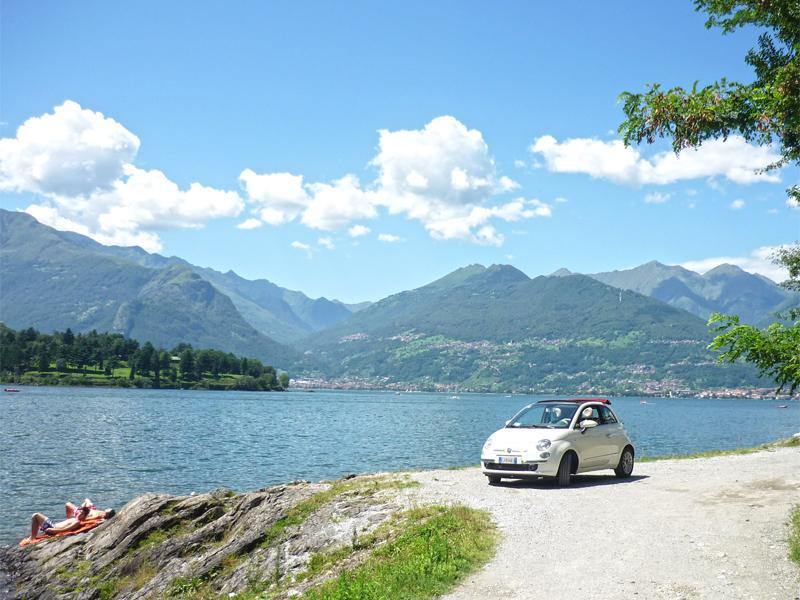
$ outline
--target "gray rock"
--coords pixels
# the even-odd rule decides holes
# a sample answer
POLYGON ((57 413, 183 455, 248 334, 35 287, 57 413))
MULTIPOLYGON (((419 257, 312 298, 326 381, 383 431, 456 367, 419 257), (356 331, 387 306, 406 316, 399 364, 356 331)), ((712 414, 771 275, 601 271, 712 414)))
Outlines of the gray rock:
MULTIPOLYGON (((223 489, 201 494, 177 497, 161 494, 145 494, 126 504, 116 516, 87 533, 48 540, 26 547, 0 548, 0 570, 4 571, 11 585, 10 598, 48 598, 92 600, 102 597, 141 599, 163 597, 180 590, 189 591, 201 586, 215 593, 227 594, 256 589, 270 589, 288 598, 337 573, 336 568, 294 584, 293 577, 306 570, 312 555, 353 544, 354 532, 360 536, 375 530, 400 508, 395 493, 374 486, 375 477, 350 478, 342 493, 314 506, 314 510, 292 511, 294 507, 318 493, 329 490, 333 484, 300 482, 239 494, 223 489), (283 518, 295 514, 287 526, 273 527, 283 518)), ((353 566, 367 554, 356 550, 343 564, 353 566)))

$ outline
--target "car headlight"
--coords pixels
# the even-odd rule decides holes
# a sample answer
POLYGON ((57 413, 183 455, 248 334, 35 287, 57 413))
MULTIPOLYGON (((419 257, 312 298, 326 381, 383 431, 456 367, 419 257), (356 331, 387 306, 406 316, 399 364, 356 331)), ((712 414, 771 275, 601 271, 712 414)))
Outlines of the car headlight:
POLYGON ((487 450, 490 448, 492 441, 491 436, 485 443, 483 447, 483 450, 487 450))
POLYGON ((543 439, 538 441, 536 445, 536 449, 540 451, 547 450, 551 445, 551 441, 548 439, 543 439))

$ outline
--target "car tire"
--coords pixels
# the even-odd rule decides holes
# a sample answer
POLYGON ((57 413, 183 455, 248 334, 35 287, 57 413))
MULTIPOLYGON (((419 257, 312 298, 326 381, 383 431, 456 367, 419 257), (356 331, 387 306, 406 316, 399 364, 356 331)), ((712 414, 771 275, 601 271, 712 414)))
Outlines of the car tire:
POLYGON ((625 478, 630 477, 633 471, 634 463, 634 452, 630 446, 624 448, 619 461, 618 465, 615 469, 615 474, 620 478, 625 478))
POLYGON ((487 475, 489 485, 495 485, 500 483, 501 481, 501 477, 496 475, 487 475))
POLYGON ((558 470, 556 478, 557 484, 560 487, 566 487, 570 485, 571 481, 571 472, 574 458, 572 452, 567 452, 562 458, 558 470))

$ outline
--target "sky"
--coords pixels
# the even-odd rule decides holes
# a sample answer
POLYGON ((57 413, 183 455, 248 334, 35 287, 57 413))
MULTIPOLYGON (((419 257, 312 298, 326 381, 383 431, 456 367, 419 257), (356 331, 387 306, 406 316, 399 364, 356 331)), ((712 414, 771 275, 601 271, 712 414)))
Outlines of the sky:
POLYGON ((706 28, 690 2, 415 2, 134 2, 3 0, 0 6, 0 208, 26 211, 45 224, 82 233, 106 244, 133 245, 208 267, 347 302, 373 300, 419 286, 467 264, 512 264, 533 277, 563 268, 586 273, 628 268, 653 260, 704 271, 726 261, 780 280, 782 275, 768 259, 774 248, 800 239, 800 208, 788 202, 785 189, 800 178, 796 166, 766 173, 756 171, 776 159, 775 148, 752 146, 736 136, 675 157, 667 142, 624 148, 615 132, 624 117, 617 96, 658 81, 666 86, 709 83, 721 77, 748 82, 753 76, 743 59, 759 32, 748 30, 725 36, 706 28))

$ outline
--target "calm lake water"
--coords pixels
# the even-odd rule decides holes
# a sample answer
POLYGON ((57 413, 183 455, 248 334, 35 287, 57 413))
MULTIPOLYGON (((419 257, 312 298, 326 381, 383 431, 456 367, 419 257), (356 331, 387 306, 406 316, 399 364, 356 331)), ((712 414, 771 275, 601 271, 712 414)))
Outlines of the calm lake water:
MULTIPOLYGON (((37 387, 0 395, 2 414, 0 418, 0 543, 9 543, 27 535, 30 513, 37 511, 60 518, 65 500, 79 501, 88 495, 99 505, 120 507, 139 494, 150 491, 186 494, 223 486, 242 491, 297 479, 321 480, 351 473, 477 464, 480 450, 487 436, 524 405, 538 398, 530 395, 465 394, 453 399, 450 394, 334 391, 271 393, 62 388, 37 387)), ((648 398, 645 405, 637 398, 613 399, 613 404, 632 436, 640 456, 751 446, 800 432, 800 402, 789 402, 789 409, 776 409, 777 401, 648 398)))

